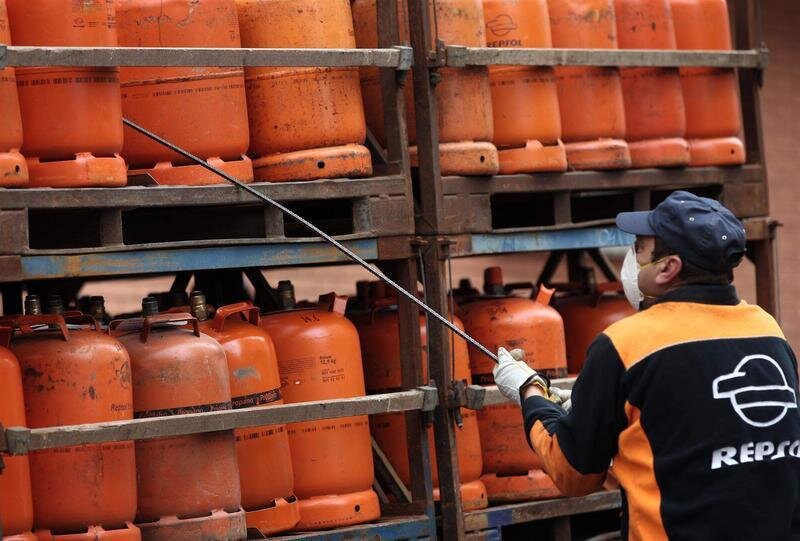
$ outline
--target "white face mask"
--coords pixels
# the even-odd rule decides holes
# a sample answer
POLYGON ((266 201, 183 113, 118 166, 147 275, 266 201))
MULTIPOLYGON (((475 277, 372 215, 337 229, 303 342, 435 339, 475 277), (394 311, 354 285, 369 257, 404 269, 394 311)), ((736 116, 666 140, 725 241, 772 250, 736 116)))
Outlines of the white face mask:
POLYGON ((626 254, 620 273, 620 277, 623 287, 625 296, 634 309, 639 310, 641 303, 645 296, 639 288, 638 277, 640 271, 640 267, 637 261, 634 247, 632 246, 626 254))

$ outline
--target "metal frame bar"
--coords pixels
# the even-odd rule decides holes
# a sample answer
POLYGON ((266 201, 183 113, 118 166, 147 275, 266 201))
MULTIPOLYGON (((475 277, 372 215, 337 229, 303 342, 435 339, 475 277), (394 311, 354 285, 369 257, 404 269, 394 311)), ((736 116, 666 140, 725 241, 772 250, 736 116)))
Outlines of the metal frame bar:
MULTIPOLYGON (((115 67, 122 66, 144 66, 297 67, 348 67, 371 66, 406 71, 412 68, 412 53, 409 47, 398 45, 373 49, 214 48, 124 47, 61 47, 0 45, 0 67, 67 66, 115 67)), ((502 65, 558 66, 669 67, 687 67, 692 66, 762 70, 768 66, 770 52, 765 48, 748 48, 734 51, 694 50, 659 50, 639 49, 619 50, 552 48, 545 49, 527 48, 481 48, 450 45, 445 47, 446 65, 452 67, 502 65)))
POLYGON ((406 70, 411 68, 412 53, 409 47, 402 46, 380 49, 225 48, 107 47, 57 47, 0 45, 0 67, 61 66, 81 66, 104 67, 129 66, 160 66, 171 67, 182 66, 259 67, 263 66, 284 67, 347 67, 372 66, 406 70))
POLYGON ((446 66, 453 67, 502 65, 553 66, 645 67, 691 67, 743 68, 757 70, 765 70, 769 60, 769 54, 767 48, 757 48, 733 51, 695 50, 601 49, 579 49, 557 48, 540 49, 530 48, 479 48, 450 45, 445 47, 446 55, 446 66))
POLYGON ((64 447, 117 441, 142 440, 260 426, 384 413, 402 412, 415 410, 430 411, 435 407, 437 400, 436 388, 431 387, 421 387, 414 390, 366 396, 262 407, 245 408, 210 412, 77 425, 71 425, 43 428, 9 427, 4 429, 4 437, 0 438, 0 451, 13 455, 26 454, 31 451, 64 447))
POLYGON ((468 512, 464 515, 468 531, 478 531, 538 520, 548 519, 592 512, 617 509, 621 507, 621 499, 620 492, 616 490, 595 493, 584 497, 527 502, 491 507, 484 510, 468 512))

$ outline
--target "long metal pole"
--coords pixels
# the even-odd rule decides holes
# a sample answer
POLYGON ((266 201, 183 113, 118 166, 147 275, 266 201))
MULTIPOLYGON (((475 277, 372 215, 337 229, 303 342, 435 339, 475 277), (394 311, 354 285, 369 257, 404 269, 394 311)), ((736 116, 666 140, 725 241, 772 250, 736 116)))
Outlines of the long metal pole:
POLYGON ((307 228, 343 253, 379 279, 385 282, 420 308, 493 360, 497 363, 497 356, 479 342, 453 324, 447 319, 394 281, 385 274, 316 226, 285 206, 274 200, 189 152, 128 119, 123 118, 123 123, 138 132, 192 161, 223 178, 240 189, 249 193, 263 202, 273 206, 301 223, 307 228))

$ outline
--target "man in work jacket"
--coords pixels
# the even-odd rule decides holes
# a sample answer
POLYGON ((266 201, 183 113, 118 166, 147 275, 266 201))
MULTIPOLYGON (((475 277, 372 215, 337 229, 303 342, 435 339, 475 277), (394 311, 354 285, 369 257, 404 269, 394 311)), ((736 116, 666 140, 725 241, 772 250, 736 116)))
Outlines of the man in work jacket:
POLYGON ((800 420, 797 362, 776 321, 760 308, 739 300, 732 284, 732 271, 746 251, 743 225, 719 202, 677 191, 652 211, 619 214, 617 227, 636 236, 636 244, 623 267, 622 277, 628 298, 635 305, 643 301, 645 309, 608 327, 590 346, 584 366, 573 388, 570 413, 558 405, 547 380, 501 347, 494 377, 502 393, 522 405, 526 433, 546 472, 565 495, 584 495, 600 488, 609 466, 623 489, 623 535, 630 539, 767 540, 800 539, 800 420))

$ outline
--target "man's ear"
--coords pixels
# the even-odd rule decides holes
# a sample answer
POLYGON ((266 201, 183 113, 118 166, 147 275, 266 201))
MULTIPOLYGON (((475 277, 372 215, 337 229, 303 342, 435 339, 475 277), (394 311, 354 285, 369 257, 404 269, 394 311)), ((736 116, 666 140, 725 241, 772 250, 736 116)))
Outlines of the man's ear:
POLYGON ((682 270, 683 266, 680 256, 676 255, 670 255, 665 258, 662 269, 657 274, 655 277, 655 283, 660 286, 664 286, 677 281, 678 277, 682 270))

